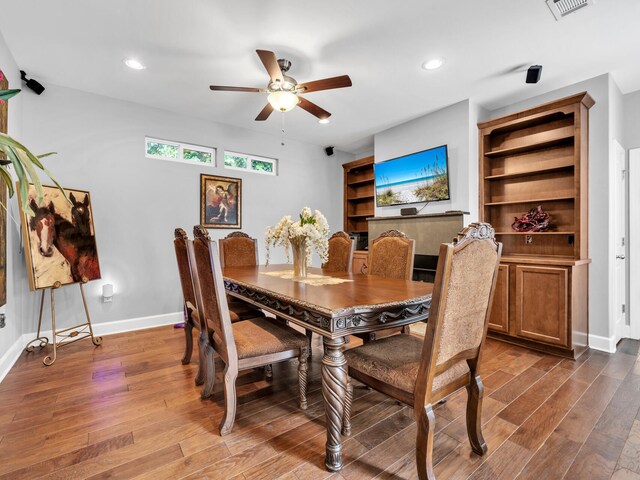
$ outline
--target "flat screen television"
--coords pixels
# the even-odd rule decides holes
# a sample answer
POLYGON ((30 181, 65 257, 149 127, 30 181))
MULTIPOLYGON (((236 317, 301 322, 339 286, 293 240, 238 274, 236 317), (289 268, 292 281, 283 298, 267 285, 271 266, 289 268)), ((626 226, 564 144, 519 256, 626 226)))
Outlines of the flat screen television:
POLYGON ((450 200, 449 186, 447 145, 437 147, 375 164, 374 167, 376 198, 377 207, 450 200))

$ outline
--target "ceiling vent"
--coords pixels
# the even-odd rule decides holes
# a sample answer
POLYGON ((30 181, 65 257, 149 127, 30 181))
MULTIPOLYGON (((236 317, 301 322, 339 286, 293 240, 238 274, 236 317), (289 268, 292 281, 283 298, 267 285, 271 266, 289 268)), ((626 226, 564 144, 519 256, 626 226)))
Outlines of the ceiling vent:
POLYGON ((595 0, 546 0, 546 2, 557 21, 558 20, 584 7, 594 4, 595 0))

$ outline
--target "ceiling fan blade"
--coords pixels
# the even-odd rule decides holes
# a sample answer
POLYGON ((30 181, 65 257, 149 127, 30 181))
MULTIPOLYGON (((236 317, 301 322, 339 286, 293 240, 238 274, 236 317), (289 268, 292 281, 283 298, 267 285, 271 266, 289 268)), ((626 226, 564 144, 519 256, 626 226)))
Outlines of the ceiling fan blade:
POLYGON ((325 119, 330 118, 331 114, 317 105, 313 103, 302 97, 299 97, 300 101, 298 106, 320 119, 325 119))
POLYGON ((275 53, 271 51, 261 50, 256 50, 256 52, 260 58, 268 73, 272 81, 278 80, 283 83, 283 77, 282 72, 278 63, 275 53))
POLYGON ((264 92, 265 90, 260 88, 248 87, 244 87, 222 86, 218 86, 212 85, 211 84, 210 89, 214 91, 224 91, 247 92, 264 92))
POLYGON ((265 106, 255 119, 255 121, 263 121, 267 119, 273 111, 274 110, 270 103, 267 103, 265 106))
POLYGON ((341 76, 333 77, 305 83, 297 85, 297 89, 303 93, 307 93, 317 91, 340 88, 348 87, 352 86, 351 78, 347 75, 343 75, 341 76))

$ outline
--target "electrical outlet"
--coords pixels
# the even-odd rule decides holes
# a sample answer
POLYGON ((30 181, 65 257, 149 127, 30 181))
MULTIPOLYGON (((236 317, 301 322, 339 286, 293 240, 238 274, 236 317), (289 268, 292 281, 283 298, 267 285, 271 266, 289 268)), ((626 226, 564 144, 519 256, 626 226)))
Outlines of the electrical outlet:
POLYGON ((6 324, 5 321, 5 314, 3 313, 4 314, 0 314, 0 328, 4 328, 6 324))
POLYGON ((525 244, 532 244, 533 242, 533 236, 531 235, 525 235, 525 244))

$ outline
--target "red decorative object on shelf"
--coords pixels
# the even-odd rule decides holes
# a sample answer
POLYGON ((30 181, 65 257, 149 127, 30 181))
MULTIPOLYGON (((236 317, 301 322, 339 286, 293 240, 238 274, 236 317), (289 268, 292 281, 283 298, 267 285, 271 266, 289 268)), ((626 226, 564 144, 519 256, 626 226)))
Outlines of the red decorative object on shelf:
POLYGON ((514 217, 515 221, 512 225, 512 229, 517 232, 540 232, 547 231, 550 227, 551 217, 548 213, 543 211, 541 206, 539 205, 533 208, 527 213, 520 218, 514 217))

